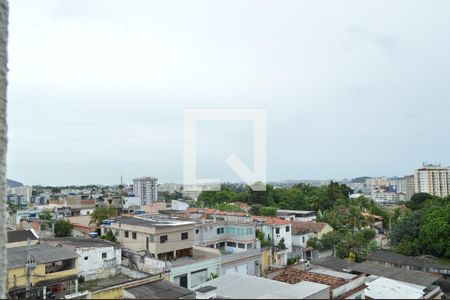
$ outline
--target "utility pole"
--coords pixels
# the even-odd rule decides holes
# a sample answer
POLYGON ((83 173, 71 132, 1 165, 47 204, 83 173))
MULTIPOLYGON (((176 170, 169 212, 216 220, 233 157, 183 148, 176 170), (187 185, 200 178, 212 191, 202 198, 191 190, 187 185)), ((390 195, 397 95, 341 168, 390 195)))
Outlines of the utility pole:
POLYGON ((27 258, 25 266, 26 282, 26 293, 25 298, 30 300, 31 296, 31 275, 32 271, 36 268, 35 260, 31 258, 31 254, 30 250, 31 246, 31 241, 29 235, 29 231, 31 226, 28 222, 26 227, 27 231, 27 258))

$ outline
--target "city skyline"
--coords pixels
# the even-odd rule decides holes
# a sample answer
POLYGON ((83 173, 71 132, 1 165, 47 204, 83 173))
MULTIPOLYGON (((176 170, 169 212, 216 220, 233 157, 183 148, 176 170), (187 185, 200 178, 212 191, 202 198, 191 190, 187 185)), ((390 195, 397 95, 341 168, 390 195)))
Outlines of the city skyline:
MULTIPOLYGON (((433 4, 417 1, 354 3, 348 6, 333 2, 324 3, 252 1, 244 2, 159 2, 134 1, 132 5, 119 1, 45 1, 11 2, 10 19, 8 109, 8 178, 31 184, 61 185, 117 182, 122 172, 127 180, 148 174, 157 176, 161 182, 182 182, 182 133, 183 111, 187 108, 246 107, 267 109, 268 180, 352 178, 362 176, 400 176, 411 174, 425 161, 436 161, 449 166, 448 152, 450 142, 441 135, 450 124, 448 117, 450 91, 446 81, 450 74, 450 45, 447 13, 450 3, 440 0, 433 4), (437 147, 429 147, 432 141, 440 141, 437 147)), ((223 161, 234 152, 251 167, 251 127, 245 123, 232 125, 219 123, 199 127, 199 178, 220 178, 224 181, 240 181, 223 161)))

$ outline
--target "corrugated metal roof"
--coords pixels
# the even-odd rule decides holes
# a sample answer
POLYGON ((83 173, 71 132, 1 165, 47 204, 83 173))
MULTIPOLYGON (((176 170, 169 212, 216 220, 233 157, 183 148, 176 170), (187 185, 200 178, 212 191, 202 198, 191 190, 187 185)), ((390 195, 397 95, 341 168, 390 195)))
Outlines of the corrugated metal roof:
POLYGON ((425 272, 409 270, 401 269, 402 268, 389 267, 381 264, 374 261, 367 261, 362 263, 351 266, 351 270, 356 272, 363 273, 370 275, 375 275, 384 277, 413 284, 419 285, 425 287, 432 284, 440 278, 429 274, 425 272))
POLYGON ((196 299, 196 295, 194 291, 179 286, 175 284, 165 280, 161 280, 140 285, 132 288, 126 289, 126 291, 134 295, 138 299, 192 299, 196 299))
POLYGON ((442 264, 435 260, 430 259, 421 257, 415 257, 407 256, 397 253, 393 251, 385 250, 378 250, 367 257, 367 260, 373 261, 377 261, 386 262, 394 264, 400 264, 407 265, 420 268, 429 268, 442 269, 446 270, 450 269, 450 266, 442 264))
POLYGON ((331 257, 326 257, 312 260, 312 264, 320 266, 338 271, 343 271, 347 270, 352 267, 356 263, 350 261, 338 258, 333 257, 329 256, 331 257))
MULTIPOLYGON (((54 262, 69 259, 74 259, 78 257, 78 256, 73 250, 56 247, 46 244, 38 244, 30 247, 31 257, 39 264, 54 262)), ((27 258, 27 246, 23 247, 9 248, 7 250, 7 268, 12 269, 24 266, 26 262, 27 258)))
POLYGON ((27 239, 29 236, 30 240, 37 240, 37 237, 29 230, 15 230, 13 231, 7 231, 7 242, 10 243, 25 241, 27 241, 27 239))

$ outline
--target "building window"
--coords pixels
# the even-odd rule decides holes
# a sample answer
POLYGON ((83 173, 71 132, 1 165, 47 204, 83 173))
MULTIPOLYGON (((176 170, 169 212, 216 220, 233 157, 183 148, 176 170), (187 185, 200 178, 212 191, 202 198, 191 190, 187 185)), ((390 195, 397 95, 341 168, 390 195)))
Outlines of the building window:
POLYGON ((280 234, 280 228, 276 228, 275 230, 276 234, 280 234))
POLYGON ((253 233, 253 228, 247 228, 247 235, 252 235, 253 233))
POLYGON ((290 227, 288 226, 286 226, 286 232, 289 232, 290 231, 290 227))
POLYGON ((251 243, 247 244, 247 249, 250 250, 248 249, 253 249, 253 245, 254 244, 251 243))
POLYGON ((229 247, 233 247, 236 248, 236 243, 234 242, 227 242, 227 246, 229 247))
POLYGON ((302 242, 304 245, 305 241, 305 236, 302 236, 302 242))
POLYGON ((160 236, 160 243, 166 243, 168 240, 168 236, 166 235, 162 235, 164 236, 160 236))
POLYGON ((87 255, 85 258, 84 256, 84 260, 88 260, 88 259, 87 255))
POLYGON ((102 254, 102 258, 105 259, 107 258, 107 253, 105 252, 103 253, 102 254))
POLYGON ((149 238, 151 243, 154 243, 154 235, 150 235, 149 238))
POLYGON ((125 234, 125 238, 129 238, 129 232, 127 231, 125 231, 124 236, 125 234))
POLYGON ((136 232, 132 232, 132 239, 137 239, 137 233, 136 232))
POLYGON ((224 234, 224 228, 217 228, 217 234, 219 235, 220 234, 224 234))
POLYGON ((188 238, 188 233, 186 232, 182 233, 181 234, 181 240, 187 240, 188 238))
POLYGON ((196 229, 195 232, 197 235, 199 233, 199 229, 196 229))
POLYGON ((245 249, 245 244, 241 243, 238 243, 238 248, 245 249))

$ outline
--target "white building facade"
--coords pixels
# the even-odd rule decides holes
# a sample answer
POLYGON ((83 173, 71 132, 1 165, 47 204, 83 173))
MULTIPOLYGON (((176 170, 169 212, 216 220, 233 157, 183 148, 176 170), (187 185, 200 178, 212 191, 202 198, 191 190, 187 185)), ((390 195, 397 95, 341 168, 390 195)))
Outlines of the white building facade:
POLYGON ((144 205, 149 205, 157 201, 157 181, 158 179, 154 177, 143 177, 141 178, 135 178, 133 181, 133 189, 134 195, 141 198, 143 202, 144 205))
POLYGON ((449 168, 443 168, 439 166, 435 166, 429 165, 417 170, 414 177, 415 189, 415 193, 427 193, 435 196, 442 197, 447 197, 450 193, 450 175, 449 168))

